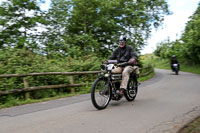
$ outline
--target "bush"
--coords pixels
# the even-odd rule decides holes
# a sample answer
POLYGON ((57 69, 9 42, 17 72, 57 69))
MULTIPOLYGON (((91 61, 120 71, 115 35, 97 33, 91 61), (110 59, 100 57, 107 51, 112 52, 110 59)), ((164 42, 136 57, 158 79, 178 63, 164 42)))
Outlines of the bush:
MULTIPOLYGON (((100 66, 100 59, 92 55, 88 55, 80 57, 71 57, 52 55, 51 58, 43 55, 33 53, 32 51, 23 49, 5 49, 0 51, 0 74, 23 74, 30 73, 53 72, 65 72, 84 71, 88 71, 99 70, 100 66)), ((35 86, 53 85, 60 84, 69 84, 69 77, 64 75, 50 75, 46 76, 39 76, 27 77, 30 87, 35 86)), ((23 77, 14 77, 10 78, 1 78, 0 83, 0 91, 2 91, 20 88, 24 88, 23 77)), ((49 97, 57 95, 61 93, 70 93, 70 88, 60 88, 58 89, 53 89, 43 90, 31 92, 31 98, 36 99, 44 98, 45 97, 49 97)), ((87 81, 92 81, 94 80, 92 75, 73 76, 75 83, 84 83, 87 81)), ((3 104, 11 99, 16 98, 24 99, 24 94, 18 94, 12 95, 8 97, 1 97, 0 104, 3 104)))

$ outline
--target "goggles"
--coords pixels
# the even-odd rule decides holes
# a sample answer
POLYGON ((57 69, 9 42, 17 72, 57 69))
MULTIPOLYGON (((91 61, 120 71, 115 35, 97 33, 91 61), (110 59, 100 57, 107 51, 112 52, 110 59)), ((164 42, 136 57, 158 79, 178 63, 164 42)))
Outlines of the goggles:
POLYGON ((126 42, 123 40, 119 40, 119 43, 126 42))

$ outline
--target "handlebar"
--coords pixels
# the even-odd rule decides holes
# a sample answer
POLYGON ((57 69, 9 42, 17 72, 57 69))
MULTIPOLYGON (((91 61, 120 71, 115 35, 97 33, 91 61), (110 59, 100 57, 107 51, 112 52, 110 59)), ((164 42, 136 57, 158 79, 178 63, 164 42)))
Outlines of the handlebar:
POLYGON ((117 66, 120 67, 124 67, 130 64, 128 62, 124 62, 122 63, 118 63, 117 66))
POLYGON ((130 65, 132 66, 133 64, 131 62, 131 64, 127 62, 119 63, 117 63, 117 60, 107 60, 109 61, 102 63, 105 64, 113 64, 119 67, 124 67, 130 65))

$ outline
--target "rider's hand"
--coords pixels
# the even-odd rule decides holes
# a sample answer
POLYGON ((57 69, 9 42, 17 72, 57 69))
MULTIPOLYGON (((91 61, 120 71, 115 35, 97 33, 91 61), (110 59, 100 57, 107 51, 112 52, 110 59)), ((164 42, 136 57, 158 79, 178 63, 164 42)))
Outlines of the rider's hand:
POLYGON ((129 62, 127 63, 132 65, 137 63, 136 60, 137 59, 132 58, 128 61, 129 62))

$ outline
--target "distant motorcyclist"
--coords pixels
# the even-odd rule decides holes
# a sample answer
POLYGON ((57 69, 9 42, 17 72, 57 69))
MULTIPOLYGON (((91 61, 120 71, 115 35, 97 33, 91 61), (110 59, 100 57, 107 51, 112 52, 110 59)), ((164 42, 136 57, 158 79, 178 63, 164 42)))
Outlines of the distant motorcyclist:
POLYGON ((119 94, 122 96, 127 87, 127 85, 131 72, 135 71, 137 75, 138 74, 139 76, 139 71, 138 67, 132 65, 136 64, 137 58, 138 58, 134 48, 131 46, 126 44, 126 37, 121 37, 119 41, 119 47, 115 49, 110 58, 108 59, 111 60, 117 60, 118 63, 121 63, 128 62, 128 65, 114 68, 112 71, 112 73, 122 73, 122 81, 121 81, 119 94))
POLYGON ((173 64, 177 64, 178 66, 178 70, 180 70, 180 65, 178 60, 174 54, 171 58, 171 64, 170 62, 172 71, 174 71, 174 69, 173 64))

